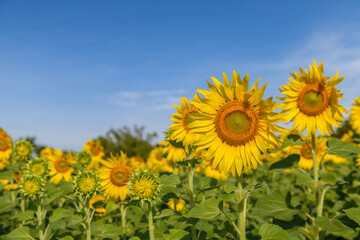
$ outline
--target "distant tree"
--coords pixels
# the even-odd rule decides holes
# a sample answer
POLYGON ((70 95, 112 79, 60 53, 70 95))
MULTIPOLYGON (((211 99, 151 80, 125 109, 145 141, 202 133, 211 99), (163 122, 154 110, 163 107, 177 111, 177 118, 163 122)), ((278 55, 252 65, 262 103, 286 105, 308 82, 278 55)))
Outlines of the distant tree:
POLYGON ((151 144, 152 140, 158 135, 154 132, 144 134, 145 128, 144 126, 139 127, 135 125, 133 130, 126 126, 116 130, 111 128, 104 136, 100 136, 98 139, 101 143, 104 148, 105 156, 109 156, 111 152, 114 153, 118 153, 122 151, 126 153, 128 157, 139 156, 146 160, 149 154, 153 147, 151 144))

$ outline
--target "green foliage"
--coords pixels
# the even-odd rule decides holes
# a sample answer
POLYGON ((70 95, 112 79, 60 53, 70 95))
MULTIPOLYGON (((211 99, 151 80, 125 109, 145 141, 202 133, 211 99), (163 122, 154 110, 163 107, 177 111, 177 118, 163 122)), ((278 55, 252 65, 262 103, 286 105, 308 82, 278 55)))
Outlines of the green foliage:
POLYGON ((126 153, 128 157, 139 156, 145 160, 146 160, 149 154, 153 147, 151 143, 157 135, 156 133, 150 133, 144 134, 145 126, 139 127, 135 125, 133 131, 128 127, 124 127, 116 130, 111 128, 104 136, 100 136, 98 139, 104 148, 105 155, 108 156, 112 153, 118 153, 122 151, 126 153))
POLYGON ((270 224, 264 224, 260 227, 259 232, 260 236, 261 234, 261 239, 264 240, 291 240, 290 236, 288 235, 286 231, 285 231, 280 227, 276 225, 270 224))

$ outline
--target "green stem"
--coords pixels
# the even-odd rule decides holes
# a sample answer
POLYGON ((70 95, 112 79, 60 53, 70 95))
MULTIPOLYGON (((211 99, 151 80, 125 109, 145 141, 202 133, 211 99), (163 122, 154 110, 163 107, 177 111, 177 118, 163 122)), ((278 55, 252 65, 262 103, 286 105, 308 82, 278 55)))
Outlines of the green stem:
MULTIPOLYGON (((190 206, 189 210, 190 210, 194 207, 195 203, 194 198, 194 193, 193 180, 195 169, 192 164, 191 164, 189 168, 189 176, 188 181, 189 179, 189 188, 190 202, 190 206)), ((195 226, 196 225, 192 224, 191 229, 192 235, 192 239, 195 240, 196 240, 197 236, 196 235, 196 231, 195 226)))
POLYGON ((152 206, 150 201, 148 205, 149 211, 148 217, 149 233, 149 239, 151 240, 155 240, 154 231, 153 219, 152 206))
POLYGON ((88 240, 91 240, 91 219, 92 217, 91 210, 88 206, 86 209, 86 235, 86 239, 88 240))
MULTIPOLYGON (((246 214, 247 198, 245 197, 240 200, 238 208, 238 228, 240 232, 240 234, 238 234, 238 239, 242 240, 246 240, 246 214)), ((243 189, 242 184, 242 179, 241 177, 237 177, 238 189, 240 191, 240 195, 243 189)))
POLYGON ((323 207, 324 199, 326 192, 328 189, 329 188, 325 188, 323 191, 319 192, 320 197, 318 206, 317 207, 317 214, 318 212, 317 216, 322 216, 323 211, 323 207))
POLYGON ((38 198, 38 203, 36 215, 37 215, 38 221, 39 238, 40 240, 44 240, 45 239, 44 228, 44 210, 42 208, 42 198, 40 195, 38 198))
POLYGON ((120 205, 121 217, 121 222, 123 230, 122 238, 125 240, 126 240, 126 230, 125 232, 126 224, 126 208, 124 204, 122 204, 120 205))
POLYGON ((316 149, 315 136, 313 133, 311 139, 312 144, 311 153, 312 153, 313 163, 313 168, 314 178, 316 186, 317 186, 318 181, 319 179, 318 172, 318 168, 316 154, 316 149))

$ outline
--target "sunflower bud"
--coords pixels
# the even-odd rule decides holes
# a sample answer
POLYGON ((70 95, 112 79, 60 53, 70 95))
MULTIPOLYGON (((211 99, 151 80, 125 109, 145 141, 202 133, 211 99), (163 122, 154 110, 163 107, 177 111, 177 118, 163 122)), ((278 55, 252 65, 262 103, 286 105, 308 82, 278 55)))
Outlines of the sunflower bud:
POLYGON ((40 177, 36 175, 25 175, 21 180, 20 189, 23 195, 28 198, 34 198, 38 195, 44 191, 44 184, 45 186, 44 180, 40 177))
POLYGON ((14 146, 14 152, 15 158, 17 158, 21 161, 26 160, 29 158, 32 153, 33 149, 34 149, 32 144, 28 141, 24 140, 20 140, 16 142, 14 146))
POLYGON ((30 160, 27 169, 27 171, 32 174, 42 177, 44 177, 49 174, 50 169, 48 161, 43 158, 36 157, 36 158, 30 160))
POLYGON ((85 197, 89 197, 90 198, 94 195, 98 193, 100 188, 100 180, 98 176, 95 172, 88 170, 82 170, 75 179, 74 181, 75 187, 75 193, 85 197))
POLYGON ((91 154, 87 151, 81 151, 83 152, 79 152, 76 157, 76 160, 78 164, 84 167, 86 167, 91 164, 92 158, 91 154))
POLYGON ((150 201, 157 198, 157 196, 160 191, 160 180, 158 174, 152 172, 148 170, 139 170, 139 171, 132 174, 129 181, 129 192, 132 198, 132 199, 137 200, 146 201, 150 201))

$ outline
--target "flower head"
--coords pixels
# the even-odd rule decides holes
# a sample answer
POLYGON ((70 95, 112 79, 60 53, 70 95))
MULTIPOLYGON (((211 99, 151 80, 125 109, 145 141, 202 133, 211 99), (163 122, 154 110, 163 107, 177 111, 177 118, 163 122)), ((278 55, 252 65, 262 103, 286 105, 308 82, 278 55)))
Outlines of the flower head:
POLYGON ((79 152, 76 156, 76 160, 77 162, 80 166, 87 167, 92 161, 92 156, 89 152, 85 151, 81 151, 83 152, 79 152))
POLYGON ((104 155, 103 147, 100 142, 99 140, 89 140, 84 146, 84 151, 86 151, 90 153, 94 161, 97 161, 102 159, 104 155))
POLYGON ((136 171, 138 171, 140 169, 146 169, 146 165, 144 161, 141 157, 137 156, 135 156, 130 159, 130 160, 132 168, 136 171))
POLYGON ((330 77, 324 76, 323 63, 318 66, 315 60, 314 65, 310 67, 310 71, 300 68, 300 74, 296 71, 291 74, 290 82, 286 85, 282 86, 280 90, 286 97, 279 97, 284 103, 282 110, 282 113, 286 114, 284 121, 294 121, 294 128, 298 128, 301 134, 306 128, 309 137, 316 134, 317 129, 324 137, 325 133, 330 136, 334 130, 333 126, 340 127, 339 123, 344 121, 342 113, 347 113, 347 110, 338 103, 338 99, 343 99, 342 95, 339 90, 334 87, 346 77, 344 76, 338 79, 339 75, 338 71, 329 81, 330 77))
POLYGON ((3 130, 0 126, 0 170, 1 170, 7 167, 10 163, 10 161, 9 161, 12 150, 12 141, 10 137, 5 130, 3 130))
POLYGON ((129 189, 132 199, 137 200, 146 201, 150 201, 157 198, 157 196, 160 191, 160 180, 159 175, 155 173, 148 170, 140 170, 140 171, 133 173, 129 180, 129 189))
POLYGON ((75 163, 76 161, 74 156, 71 152, 63 153, 61 151, 51 156, 50 161, 50 170, 51 168, 50 175, 51 176, 50 182, 54 183, 55 184, 59 184, 63 179, 67 182, 69 182, 73 179, 71 175, 74 170, 74 169, 71 165, 75 163))
POLYGON ((49 173, 50 169, 48 161, 45 159, 36 157, 36 158, 30 160, 27 169, 27 171, 32 174, 42 177, 46 176, 49 173))
POLYGON ((76 177, 74 181, 75 187, 75 193, 85 197, 90 198, 99 192, 100 188, 100 180, 97 174, 94 172, 90 170, 82 170, 76 177))
POLYGON ((28 159, 32 153, 33 149, 33 145, 28 141, 24 140, 19 140, 15 143, 14 147, 14 151, 15 157, 18 157, 20 161, 24 160, 28 160, 28 159))
POLYGON ((32 198, 34 198, 42 192, 44 191, 44 180, 40 177, 36 175, 25 175, 21 180, 20 189, 22 193, 25 197, 32 198))
POLYGON ((360 97, 355 99, 354 98, 354 103, 350 111, 350 124, 353 130, 359 135, 360 135, 360 97))
POLYGON ((258 89, 260 77, 249 91, 249 74, 242 79, 234 70, 231 84, 225 72, 223 75, 224 83, 222 83, 215 78, 212 78, 214 85, 208 82, 209 91, 198 89, 197 92, 205 97, 201 97, 197 100, 191 102, 198 110, 200 114, 196 116, 196 120, 188 124, 190 131, 202 135, 195 143, 197 150, 208 149, 206 156, 207 160, 213 159, 213 168, 218 167, 218 171, 240 176, 244 169, 256 169, 258 164, 262 164, 261 157, 261 152, 266 153, 268 148, 276 148, 280 141, 273 132, 283 132, 284 130, 274 123, 281 122, 281 115, 273 111, 280 106, 270 98, 265 100, 262 99, 266 85, 258 89))
POLYGON ((158 172, 173 172, 173 167, 170 166, 169 162, 163 155, 164 151, 164 147, 162 146, 158 146, 154 148, 153 148, 150 153, 146 163, 147 164, 147 168, 153 171, 158 172))
MULTIPOLYGON (((97 202, 105 200, 105 197, 101 195, 96 195, 92 197, 89 202, 89 206, 91 209, 95 209, 94 208, 93 204, 97 203, 97 202)), ((101 216, 99 217, 105 216, 106 212, 106 209, 103 207, 98 207, 100 208, 96 208, 95 211, 96 212, 95 215, 97 216, 101 216)))

